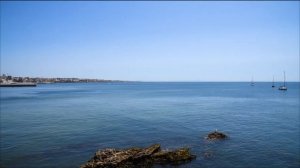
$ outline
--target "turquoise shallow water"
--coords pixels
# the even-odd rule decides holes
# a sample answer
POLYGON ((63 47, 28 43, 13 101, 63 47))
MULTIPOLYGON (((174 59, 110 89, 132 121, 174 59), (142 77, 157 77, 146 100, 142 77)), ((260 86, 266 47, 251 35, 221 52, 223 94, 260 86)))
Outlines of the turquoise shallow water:
POLYGON ((288 92, 280 91, 276 88, 271 88, 271 83, 257 83, 252 87, 247 83, 135 83, 93 83, 71 84, 42 84, 32 88, 1 88, 1 162, 0 167, 18 167, 23 168, 38 167, 78 167, 93 156, 94 152, 98 149, 109 147, 126 148, 124 147, 139 146, 144 147, 154 143, 160 143, 163 148, 173 149, 184 146, 191 148, 192 153, 197 154, 197 159, 188 164, 177 167, 201 167, 205 168, 224 167, 232 168, 239 167, 265 167, 267 168, 300 167, 300 144, 299 83, 288 83, 288 92), (225 132, 231 137, 227 141, 209 142, 204 139, 207 133, 216 129, 225 132), (203 153, 210 153, 214 156, 206 159, 203 153))

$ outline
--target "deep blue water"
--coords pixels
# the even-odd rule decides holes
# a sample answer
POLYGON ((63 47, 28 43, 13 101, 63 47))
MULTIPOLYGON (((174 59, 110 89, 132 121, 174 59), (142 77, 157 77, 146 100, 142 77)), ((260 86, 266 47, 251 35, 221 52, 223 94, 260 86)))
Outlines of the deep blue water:
POLYGON ((96 150, 109 147, 124 148, 134 146, 145 147, 154 143, 160 143, 163 148, 173 149, 180 147, 190 147, 192 152, 197 155, 197 159, 187 164, 178 167, 201 167, 205 168, 224 167, 232 168, 239 167, 267 168, 300 167, 300 142, 299 83, 287 83, 288 91, 280 91, 276 88, 271 88, 271 83, 257 83, 252 87, 247 83, 204 83, 94 83, 72 84, 41 84, 36 87, 20 88, 1 88, 1 162, 0 167, 17 167, 24 168, 37 167, 78 167, 92 157, 96 150), (208 142, 204 138, 207 134, 216 129, 225 132, 231 137, 226 141, 208 142), (206 159, 203 153, 210 153, 214 156, 206 159))

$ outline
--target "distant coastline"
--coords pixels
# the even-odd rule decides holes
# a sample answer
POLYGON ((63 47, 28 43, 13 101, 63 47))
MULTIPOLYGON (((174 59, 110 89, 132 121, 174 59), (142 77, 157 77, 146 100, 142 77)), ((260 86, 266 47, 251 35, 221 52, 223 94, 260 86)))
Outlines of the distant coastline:
POLYGON ((110 80, 98 79, 78 78, 54 78, 34 77, 16 77, 8 75, 4 75, 0 76, 0 86, 3 87, 14 87, 31 86, 35 86, 38 84, 42 84, 61 83, 87 83, 106 82, 123 82, 125 81, 115 80, 110 80))

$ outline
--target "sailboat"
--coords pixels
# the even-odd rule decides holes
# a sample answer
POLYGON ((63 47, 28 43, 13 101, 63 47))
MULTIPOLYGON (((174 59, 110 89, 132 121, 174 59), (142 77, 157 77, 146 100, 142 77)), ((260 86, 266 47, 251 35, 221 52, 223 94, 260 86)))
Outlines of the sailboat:
POLYGON ((281 86, 277 89, 285 91, 287 90, 285 79, 285 71, 284 73, 284 82, 283 86, 281 86))
POLYGON ((272 88, 274 88, 275 87, 274 82, 274 75, 273 77, 272 88))
POLYGON ((253 78, 252 76, 251 82, 251 86, 254 86, 254 83, 253 78))

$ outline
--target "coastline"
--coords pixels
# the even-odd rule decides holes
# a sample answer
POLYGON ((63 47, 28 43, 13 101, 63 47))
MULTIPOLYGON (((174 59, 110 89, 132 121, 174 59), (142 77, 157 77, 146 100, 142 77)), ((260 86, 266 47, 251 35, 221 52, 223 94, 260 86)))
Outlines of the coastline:
POLYGON ((16 77, 7 75, 3 75, 1 76, 0 77, 0 87, 34 87, 38 85, 36 84, 43 84, 62 83, 88 83, 107 82, 125 82, 123 81, 117 80, 113 80, 95 79, 91 79, 83 78, 85 79, 79 78, 55 78, 35 77, 16 77))
POLYGON ((35 87, 38 85, 35 83, 14 83, 2 84, 1 82, 0 87, 35 87))

